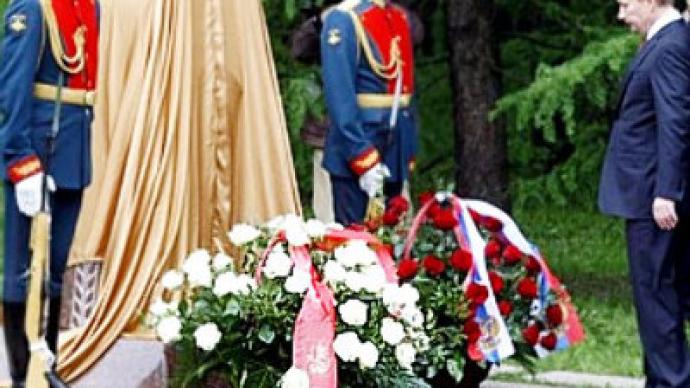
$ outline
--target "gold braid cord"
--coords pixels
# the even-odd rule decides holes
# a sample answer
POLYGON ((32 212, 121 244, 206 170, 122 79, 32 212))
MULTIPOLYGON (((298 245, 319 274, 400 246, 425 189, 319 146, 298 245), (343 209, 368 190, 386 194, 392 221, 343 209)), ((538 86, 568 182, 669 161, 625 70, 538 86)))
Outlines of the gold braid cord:
POLYGON ((400 42, 400 37, 394 38, 391 44, 390 51, 390 61, 387 65, 376 60, 366 31, 358 15, 353 10, 348 10, 354 26, 358 41, 362 48, 366 58, 373 72, 382 78, 389 80, 397 79, 401 75, 403 63, 399 46, 400 42))
POLYGON ((74 41, 76 49, 76 53, 71 57, 66 54, 63 46, 56 16, 52 6, 51 0, 39 0, 42 8, 48 31, 52 53, 58 66, 64 71, 70 74, 77 74, 83 71, 85 64, 84 50, 85 50, 85 34, 86 26, 81 26, 76 30, 72 38, 74 41))

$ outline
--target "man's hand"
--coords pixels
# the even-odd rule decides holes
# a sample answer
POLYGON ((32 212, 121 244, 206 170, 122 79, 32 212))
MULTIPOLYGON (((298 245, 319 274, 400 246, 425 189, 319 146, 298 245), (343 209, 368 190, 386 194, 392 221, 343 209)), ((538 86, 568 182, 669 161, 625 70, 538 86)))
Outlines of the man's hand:
POLYGON ((376 196, 377 192, 382 191, 385 178, 390 177, 390 172, 388 168, 383 163, 379 163, 360 176, 359 180, 359 184, 363 191, 365 191, 370 198, 376 196))
MULTIPOLYGON (((43 180, 43 173, 41 172, 30 176, 20 181, 15 184, 15 194, 18 210, 22 213, 29 217, 32 217, 38 213, 41 209, 42 190, 43 180)), ((47 176, 47 182, 48 190, 53 192, 57 189, 51 176, 47 176)))
POLYGON ((674 201, 667 199, 658 197, 654 199, 653 206, 653 216, 655 221, 660 228, 668 231, 674 229, 678 222, 678 217, 676 211, 676 206, 674 201))

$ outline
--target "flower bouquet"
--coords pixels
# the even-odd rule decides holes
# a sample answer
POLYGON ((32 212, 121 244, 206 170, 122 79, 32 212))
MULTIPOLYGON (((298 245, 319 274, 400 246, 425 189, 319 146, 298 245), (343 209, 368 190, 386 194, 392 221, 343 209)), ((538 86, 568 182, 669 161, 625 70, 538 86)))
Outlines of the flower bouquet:
POLYGON ((275 220, 260 228, 243 225, 235 226, 230 233, 231 240, 244 251, 243 273, 235 272, 227 256, 220 254, 212 259, 206 251, 195 251, 185 262, 181 271, 171 271, 164 276, 164 283, 170 292, 184 291, 176 302, 155 301, 150 310, 149 323, 154 326, 161 340, 174 345, 178 353, 190 362, 179 362, 174 384, 181 386, 199 385, 212 373, 221 374, 229 386, 273 386, 280 384, 285 387, 336 386, 425 386, 412 371, 418 355, 428 350, 429 342, 423 314, 417 306, 420 294, 410 285, 399 286, 394 263, 387 249, 368 233, 346 230, 336 225, 327 226, 314 220, 305 223, 294 215, 275 220))

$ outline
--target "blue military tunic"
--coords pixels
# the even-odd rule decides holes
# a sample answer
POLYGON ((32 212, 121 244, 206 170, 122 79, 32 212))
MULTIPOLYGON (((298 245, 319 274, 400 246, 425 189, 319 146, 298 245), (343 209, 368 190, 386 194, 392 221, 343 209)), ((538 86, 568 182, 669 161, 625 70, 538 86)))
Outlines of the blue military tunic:
POLYGON ((326 139, 323 166, 330 174, 332 179, 336 220, 345 224, 362 221, 368 197, 357 185, 357 178, 379 162, 385 163, 391 173, 388 183, 396 189, 386 190, 389 195, 398 195, 403 181, 407 179, 414 163, 417 150, 417 127, 412 103, 414 86, 411 30, 404 10, 388 1, 358 0, 348 0, 326 11, 321 36, 321 46, 323 81, 327 108, 332 123, 326 139))
MULTIPOLYGON (((4 19, 4 35, 0 57, 0 140, 2 171, 5 182, 5 194, 4 299, 10 302, 21 302, 26 298, 26 274, 30 257, 28 246, 30 231, 30 219, 18 211, 14 194, 14 184, 26 175, 45 169, 53 177, 58 189, 51 197, 52 210, 51 249, 51 269, 50 292, 53 297, 60 296, 61 282, 81 204, 82 191, 91 181, 90 128, 92 120, 92 107, 88 103, 81 104, 63 99, 59 121, 59 130, 52 155, 48 155, 47 141, 52 125, 56 104, 49 96, 35 97, 35 83, 55 86, 61 77, 65 86, 63 94, 68 92, 70 77, 87 77, 86 70, 78 74, 66 74, 58 64, 53 53, 49 30, 46 26, 45 16, 39 0, 13 0, 8 7, 4 19)), ((83 16, 97 18, 97 13, 83 16)))

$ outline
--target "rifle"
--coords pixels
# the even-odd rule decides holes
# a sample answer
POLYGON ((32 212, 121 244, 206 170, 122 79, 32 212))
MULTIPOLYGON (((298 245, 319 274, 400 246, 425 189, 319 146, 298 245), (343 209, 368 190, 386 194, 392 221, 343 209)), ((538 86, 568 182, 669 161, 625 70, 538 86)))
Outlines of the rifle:
POLYGON ((51 157, 54 153, 55 141, 59 129, 62 95, 62 86, 64 75, 60 71, 58 79, 58 85, 52 127, 47 139, 47 155, 44 161, 45 171, 42 184, 41 211, 34 216, 32 221, 30 245, 32 252, 32 256, 30 268, 29 289, 27 300, 25 331, 29 343, 30 357, 27 374, 26 386, 33 388, 70 388, 59 377, 54 370, 56 358, 49 348, 43 332, 45 314, 44 303, 49 291, 48 284, 50 277, 50 248, 51 214, 49 198, 50 192, 48 177, 51 157))
POLYGON ((50 216, 48 212, 43 211, 35 215, 32 221, 31 238, 32 258, 30 270, 29 294, 27 300, 26 322, 25 329, 30 348, 30 358, 27 376, 27 387, 48 388, 48 381, 45 375, 46 370, 51 370, 55 360, 42 334, 43 312, 43 286, 45 274, 49 268, 50 230, 50 216))

